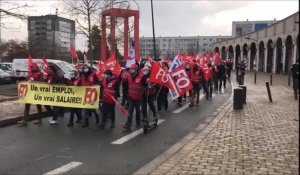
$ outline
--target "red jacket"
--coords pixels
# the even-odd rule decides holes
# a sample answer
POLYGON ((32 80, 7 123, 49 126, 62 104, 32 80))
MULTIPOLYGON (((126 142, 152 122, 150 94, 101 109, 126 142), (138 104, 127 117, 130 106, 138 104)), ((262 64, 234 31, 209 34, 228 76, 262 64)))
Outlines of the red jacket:
POLYGON ((90 73, 90 75, 86 78, 83 74, 81 77, 81 85, 84 86, 89 86, 94 85, 94 78, 95 74, 94 73, 90 73))
POLYGON ((103 102, 110 104, 115 104, 114 100, 109 96, 110 94, 113 97, 115 97, 116 93, 115 88, 117 80, 118 79, 112 79, 111 81, 107 82, 105 78, 102 82, 103 92, 103 102), (109 95, 107 95, 108 93, 109 95))
POLYGON ((34 72, 36 73, 31 73, 29 76, 29 80, 36 81, 43 81, 42 75, 43 77, 42 72, 34 72))
POLYGON ((204 69, 203 67, 203 72, 205 81, 209 81, 212 77, 213 73, 213 68, 211 67, 205 67, 204 69))
POLYGON ((133 76, 129 74, 128 78, 129 92, 129 97, 134 100, 141 100, 143 96, 143 92, 142 79, 142 74, 137 75, 134 80, 132 77, 133 76))
POLYGON ((199 67, 198 70, 194 71, 193 68, 190 72, 190 79, 193 84, 200 84, 201 78, 201 71, 199 67))

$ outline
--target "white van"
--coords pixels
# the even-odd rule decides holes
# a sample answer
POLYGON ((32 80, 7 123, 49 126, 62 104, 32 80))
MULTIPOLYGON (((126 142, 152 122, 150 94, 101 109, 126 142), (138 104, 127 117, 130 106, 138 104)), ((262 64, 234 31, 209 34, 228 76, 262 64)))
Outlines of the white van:
MULTIPOLYGON (((15 79, 20 80, 25 80, 27 79, 28 71, 28 58, 24 58, 26 59, 15 59, 13 60, 12 69, 12 74, 15 79)), ((47 59, 48 64, 52 66, 57 70, 62 70, 64 73, 64 77, 68 79, 70 79, 70 73, 73 68, 70 64, 64 61, 58 60, 47 59)), ((42 59, 33 59, 33 62, 37 63, 41 70, 43 65, 42 59)))

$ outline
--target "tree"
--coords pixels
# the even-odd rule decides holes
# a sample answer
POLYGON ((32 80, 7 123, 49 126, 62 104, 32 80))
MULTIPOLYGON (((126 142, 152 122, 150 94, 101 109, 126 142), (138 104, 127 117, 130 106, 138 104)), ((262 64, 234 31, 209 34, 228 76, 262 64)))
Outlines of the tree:
MULTIPOLYGON (((68 10, 71 14, 73 19, 74 17, 78 27, 77 29, 79 32, 88 38, 88 42, 89 54, 90 55, 94 58, 92 50, 92 45, 94 37, 92 37, 92 26, 95 26, 100 27, 100 23, 99 14, 104 10, 108 8, 114 8, 112 7, 121 8, 125 8, 129 9, 130 8, 130 4, 129 0, 107 0, 103 1, 97 0, 64 0, 64 2, 67 6, 68 10)), ((120 34, 121 33, 119 28, 117 27, 122 25, 123 20, 119 20, 118 17, 116 21, 117 29, 118 30, 120 34)), ((122 38, 117 36, 116 39, 116 43, 118 44, 122 43, 122 38)), ((111 27, 107 24, 107 28, 111 27)), ((138 7, 138 5, 135 1, 131 1, 137 4, 138 7)), ((130 28, 131 31, 134 28, 130 28)), ((105 37, 107 36, 102 36, 105 37)))
MULTIPOLYGON (((11 17, 12 17, 23 20, 27 20, 27 16, 26 14, 22 12, 22 10, 26 10, 29 6, 27 4, 21 5, 18 3, 13 1, 5 0, 0 0, 0 11, 1 15, 0 17, 1 19, 5 19, 11 17)), ((9 28, 5 22, 2 22, 2 20, 0 20, 1 21, 0 26, 0 28, 9 28)))
POLYGON ((8 42, 2 41, 0 45, 1 53, 2 53, 1 55, 2 61, 12 62, 14 58, 27 58, 28 56, 28 46, 27 42, 23 41, 9 40, 8 42))

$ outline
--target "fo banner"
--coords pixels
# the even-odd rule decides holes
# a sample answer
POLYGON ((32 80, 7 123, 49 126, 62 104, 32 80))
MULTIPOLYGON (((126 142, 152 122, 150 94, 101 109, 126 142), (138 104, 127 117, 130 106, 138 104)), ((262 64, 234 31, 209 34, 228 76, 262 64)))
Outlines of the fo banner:
POLYGON ((78 108, 82 108, 99 109, 99 102, 100 86, 73 86, 57 85, 53 85, 42 83, 33 83, 25 82, 18 84, 18 93, 19 103, 24 103, 37 104, 55 106, 67 107, 78 108))

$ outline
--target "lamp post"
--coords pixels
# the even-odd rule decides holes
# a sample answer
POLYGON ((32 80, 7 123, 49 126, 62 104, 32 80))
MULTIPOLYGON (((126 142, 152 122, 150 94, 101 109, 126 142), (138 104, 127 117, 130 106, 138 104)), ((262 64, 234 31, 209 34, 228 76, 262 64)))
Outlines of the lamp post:
POLYGON ((156 49, 155 38, 155 34, 154 21, 153 6, 153 0, 151 0, 151 9, 152 19, 152 23, 153 37, 153 42, 154 56, 154 60, 158 60, 156 58, 156 49))

